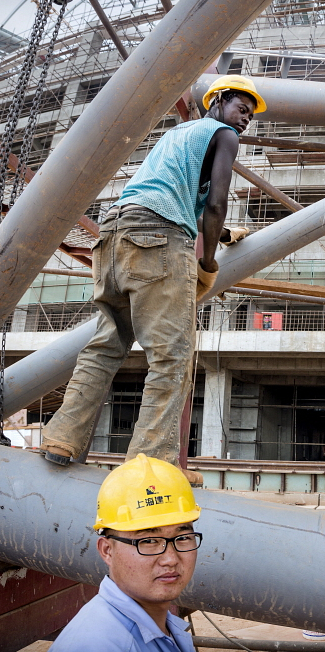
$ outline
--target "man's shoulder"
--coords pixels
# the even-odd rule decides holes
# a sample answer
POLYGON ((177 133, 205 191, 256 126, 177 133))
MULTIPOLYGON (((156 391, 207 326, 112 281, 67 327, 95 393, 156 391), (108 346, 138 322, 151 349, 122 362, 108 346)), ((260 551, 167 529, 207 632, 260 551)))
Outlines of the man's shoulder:
POLYGON ((104 600, 99 594, 84 606, 65 628, 51 647, 50 652, 88 652, 93 649, 97 652, 136 652, 137 648, 135 644, 129 619, 119 613, 118 616, 115 608, 104 600))

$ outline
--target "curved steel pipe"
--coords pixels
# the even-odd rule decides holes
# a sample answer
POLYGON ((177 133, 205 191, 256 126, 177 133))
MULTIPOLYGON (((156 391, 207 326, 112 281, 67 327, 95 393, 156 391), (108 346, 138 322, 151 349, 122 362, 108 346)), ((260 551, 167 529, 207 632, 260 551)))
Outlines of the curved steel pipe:
MULTIPOLYGON (((257 119, 259 120, 284 122, 288 124, 304 124, 321 126, 325 126, 325 114, 324 110, 325 98, 325 84, 320 82, 274 78, 254 77, 251 78, 255 85, 257 90, 265 100, 268 108, 266 112, 258 114, 257 119)), ((202 98, 205 93, 213 81, 222 75, 207 74, 202 75, 192 87, 192 94, 199 107, 201 114, 205 115, 205 110, 202 104, 202 98)))
MULTIPOLYGON (((203 510, 197 528, 203 532, 203 543, 200 549, 195 574, 179 601, 182 606, 289 626, 323 630, 325 625, 324 610, 325 577, 319 566, 325 552, 325 513, 244 498, 222 492, 195 490, 196 498, 203 510)), ((107 474, 106 471, 78 464, 65 468, 49 463, 40 454, 2 447, 0 460, 0 560, 78 581, 98 585, 107 570, 96 550, 97 536, 92 527, 94 521, 98 489, 107 474)))
POLYGON ((210 293, 205 296, 204 301, 220 293, 271 264, 325 235, 325 198, 303 209, 250 235, 243 240, 229 247, 217 252, 215 257, 219 266, 219 272, 214 286, 210 293))
POLYGON ((79 352, 88 342, 95 333, 97 324, 97 316, 78 328, 67 333, 48 345, 38 350, 12 365, 5 370, 4 393, 4 418, 8 417, 68 381, 72 375, 79 352))

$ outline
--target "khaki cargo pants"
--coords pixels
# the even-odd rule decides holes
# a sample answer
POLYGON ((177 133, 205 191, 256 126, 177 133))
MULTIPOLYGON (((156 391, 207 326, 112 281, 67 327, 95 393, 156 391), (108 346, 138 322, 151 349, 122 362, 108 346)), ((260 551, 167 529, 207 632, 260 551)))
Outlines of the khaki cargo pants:
POLYGON ((194 243, 181 227, 142 207, 129 206, 112 208, 100 228, 100 237, 93 247, 94 299, 101 312, 96 333, 79 355, 74 373, 69 383, 63 404, 43 431, 43 444, 56 445, 69 451, 76 458, 87 447, 98 408, 114 377, 136 340, 145 351, 149 367, 139 414, 127 455, 127 459, 133 458, 140 452, 177 464, 179 456, 179 437, 180 419, 186 399, 191 387, 192 362, 195 345, 196 321, 196 285, 197 279, 194 243))

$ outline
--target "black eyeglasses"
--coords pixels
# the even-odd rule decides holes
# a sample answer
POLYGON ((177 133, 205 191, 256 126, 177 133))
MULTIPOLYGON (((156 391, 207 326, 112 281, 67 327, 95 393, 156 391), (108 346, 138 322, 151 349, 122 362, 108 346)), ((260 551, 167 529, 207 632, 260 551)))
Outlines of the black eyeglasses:
POLYGON ((127 544, 136 546, 137 550, 140 555, 149 556, 159 555, 164 553, 167 547, 168 543, 172 543, 176 551, 181 552, 186 552, 198 549, 201 544, 203 536, 202 533, 192 532, 170 538, 160 537, 150 537, 138 539, 130 539, 112 535, 108 535, 104 538, 110 538, 121 542, 127 544))

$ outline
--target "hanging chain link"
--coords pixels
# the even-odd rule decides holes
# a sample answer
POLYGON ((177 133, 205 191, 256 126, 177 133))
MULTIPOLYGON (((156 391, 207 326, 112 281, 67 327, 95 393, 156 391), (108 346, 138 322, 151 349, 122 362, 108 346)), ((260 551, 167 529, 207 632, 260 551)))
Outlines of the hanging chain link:
MULTIPOLYGON (((21 112, 27 87, 35 61, 37 50, 42 37, 52 4, 52 0, 40 0, 29 43, 21 71, 18 78, 16 90, 8 114, 0 149, 0 224, 3 218, 1 214, 7 176, 8 162, 16 129, 21 112)), ((32 106, 24 136, 10 200, 10 206, 14 205, 19 185, 19 195, 22 191, 24 186, 24 179, 27 162, 30 153, 45 82, 53 53, 55 43, 61 24, 67 4, 70 0, 62 0, 62 6, 55 25, 33 101, 32 106)), ((10 446, 12 441, 3 434, 4 398, 4 377, 6 334, 7 321, 2 326, 0 368, 0 445, 10 446)))
MULTIPOLYGON (((2 206, 8 169, 8 162, 16 129, 22 108, 27 85, 29 81, 34 63, 38 47, 41 40, 48 17, 52 4, 52 0, 40 0, 31 34, 30 40, 18 79, 16 89, 9 109, 7 121, 5 126, 0 149, 0 210, 2 206)), ((4 217, 0 216, 0 223, 4 217)))
POLYGON ((22 192, 24 187, 25 179, 24 179, 27 166, 27 162, 30 154, 38 116, 40 111, 44 87, 52 57, 54 47, 65 11, 68 0, 63 0, 62 6, 57 19, 44 63, 43 64, 42 70, 33 100, 29 116, 27 125, 24 132, 24 136, 14 181, 9 205, 12 206, 17 198, 22 192))

